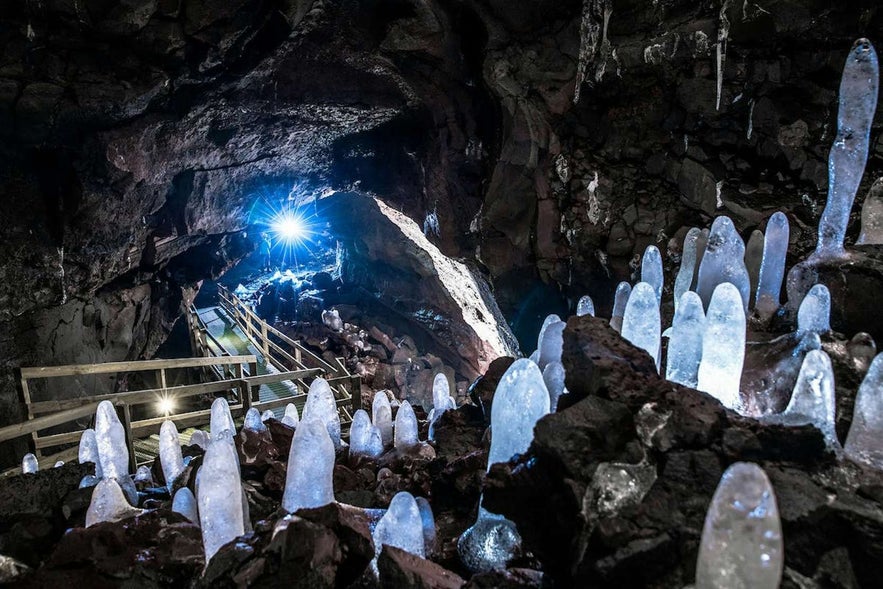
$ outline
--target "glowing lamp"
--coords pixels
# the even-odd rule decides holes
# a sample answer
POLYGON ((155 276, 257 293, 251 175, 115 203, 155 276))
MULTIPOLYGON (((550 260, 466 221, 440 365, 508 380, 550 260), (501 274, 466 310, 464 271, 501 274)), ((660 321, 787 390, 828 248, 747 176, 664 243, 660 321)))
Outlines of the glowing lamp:
POLYGON ((303 218, 297 215, 290 213, 285 213, 278 216, 274 221, 272 225, 273 231, 279 236, 282 241, 289 243, 297 242, 303 240, 308 233, 306 224, 303 218))
POLYGON ((174 411, 175 407, 175 403, 172 397, 165 396, 160 398, 158 405, 159 412, 165 415, 169 415, 174 411))

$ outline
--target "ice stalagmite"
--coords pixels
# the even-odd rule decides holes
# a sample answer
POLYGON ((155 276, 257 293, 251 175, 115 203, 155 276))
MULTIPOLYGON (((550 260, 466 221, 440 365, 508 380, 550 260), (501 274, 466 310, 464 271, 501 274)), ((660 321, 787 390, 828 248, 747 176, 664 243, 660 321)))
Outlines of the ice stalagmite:
POLYGON ((846 454, 851 460, 867 464, 879 470, 883 470, 883 353, 874 358, 860 386, 856 397, 852 423, 847 436, 844 449, 846 454))
POLYGON ((590 296, 584 295, 578 300, 576 308, 576 316, 582 316, 589 315, 594 316, 595 314, 594 304, 590 296))
POLYGON ((95 464, 95 476, 99 479, 103 477, 98 451, 97 443, 94 429, 85 429, 81 437, 78 450, 78 459, 79 463, 91 462, 95 464))
POLYGON ((760 467, 752 463, 736 462, 725 471, 714 494, 706 516, 701 538, 696 570, 696 589, 778 589, 784 566, 782 531, 775 494, 768 478, 760 467))
POLYGON ((662 261, 660 252, 656 246, 651 245, 646 248, 642 258, 641 273, 641 281, 650 285, 654 290, 658 304, 661 303, 662 289, 664 279, 662 261))
POLYGON ((138 496, 128 472, 129 454, 125 436, 125 431, 118 417, 115 409, 110 401, 103 401, 97 406, 95 422, 95 434, 102 473, 104 477, 116 479, 129 501, 133 504, 137 504, 138 496))
POLYGON ((267 431, 267 427, 263 422, 262 416, 257 408, 251 407, 246 413, 243 423, 243 429, 258 432, 267 431))
POLYGON ((831 304, 829 289, 824 284, 816 284, 809 291, 799 306, 797 320, 798 324, 797 333, 799 338, 807 333, 812 332, 820 334, 830 331, 830 310, 831 304))
POLYGON ((388 509, 378 522, 372 534, 375 547, 375 560, 380 553, 384 544, 399 548, 420 557, 425 557, 425 545, 423 523, 419 507, 413 495, 404 491, 396 494, 393 498, 388 509))
POLYGON ((705 325, 705 316, 701 300, 694 291, 686 291, 682 296, 673 320, 672 334, 669 341, 666 371, 666 379, 695 389, 698 382, 698 372, 702 354, 702 344, 705 325))
POLYGON ((275 415, 273 411, 271 410, 265 410, 261 415, 261 419, 264 423, 270 419, 274 419, 275 415))
POLYGON ((195 524, 199 525, 199 520, 196 499, 188 487, 182 487, 174 494, 171 510, 182 515, 195 524))
POLYGON ((238 463, 230 432, 226 429, 228 433, 210 442, 203 459, 203 464, 199 471, 197 490, 197 499, 200 525, 202 533, 206 564, 208 563, 221 546, 243 534, 245 530, 242 503, 242 490, 238 463))
POLYGON ((628 300, 632 290, 631 285, 627 282, 620 282, 617 287, 615 292, 614 305, 610 323, 611 327, 618 332, 620 332, 628 300))
POLYGON ((879 177, 872 185, 867 194, 862 206, 861 219, 861 232, 855 244, 859 245, 883 244, 883 177, 879 177))
POLYGON ((232 443, 232 437, 236 435, 236 430, 228 402, 224 398, 220 397, 214 400, 211 407, 210 418, 210 429, 212 441, 219 439, 229 439, 232 443), (226 433, 230 434, 228 437, 226 433))
POLYGON ((545 318, 541 327, 538 334, 537 345, 537 351, 540 351, 542 347, 542 344, 546 330, 550 324, 561 322, 561 320, 559 316, 555 314, 550 314, 545 318))
POLYGON ((433 407, 428 417, 430 423, 429 428, 429 439, 434 440, 434 428, 435 422, 446 410, 456 409, 456 403, 450 393, 450 384, 447 376, 443 373, 439 373, 434 377, 433 386, 433 407))
POLYGON ((303 409, 303 420, 312 419, 318 419, 324 423, 335 448, 339 448, 341 444, 341 425, 335 399, 330 386, 324 378, 316 378, 310 385, 306 402, 303 409))
POLYGON ((778 310, 780 303, 780 292, 784 276, 786 255, 788 248, 790 233, 788 218, 781 212, 776 212, 770 218, 767 224, 763 247, 763 255, 761 263, 757 289, 755 307, 759 315, 763 318, 769 318, 778 310))
POLYGON ((166 486, 171 489, 175 480, 184 469, 182 453, 178 431, 174 423, 170 420, 165 420, 161 426, 159 437, 159 454, 164 478, 166 482, 166 486))
POLYGON ((36 456, 32 453, 26 453, 22 459, 21 466, 21 472, 24 474, 34 473, 38 472, 39 468, 38 462, 36 456))
POLYGON ((292 441, 288 463, 286 482, 281 506, 289 512, 293 513, 302 508, 318 507, 332 503, 334 499, 332 478, 334 466, 335 450, 324 423, 320 419, 308 418, 305 410, 305 418, 295 431, 292 441))
POLYGON ((801 425, 812 424, 824 434, 829 447, 839 447, 835 429, 835 395, 833 369, 829 356, 823 350, 811 350, 805 356, 788 405, 782 414, 768 416, 767 421, 789 425, 801 425))
POLYGON ((757 289, 760 267, 762 260, 764 245, 764 235, 762 231, 754 229, 746 245, 745 258, 745 263, 749 278, 749 298, 752 298, 757 289))
POLYGON ((413 450, 419 444, 418 435, 418 426, 416 416, 411 405, 408 401, 403 401, 397 412, 395 419, 394 436, 394 445, 396 450, 403 453, 413 450))
POLYGON ((154 486, 154 481, 151 470, 147 465, 142 465, 138 467, 133 478, 134 482, 140 485, 147 486, 154 486))
POLYGON ((725 283, 730 283, 734 285, 741 296, 743 305, 743 312, 747 312, 750 293, 749 275, 744 261, 745 247, 743 242, 731 220, 724 215, 715 219, 712 225, 705 251, 700 267, 696 290, 707 309, 713 293, 718 285, 725 283))
POLYGON ((370 417, 366 411, 360 409, 354 414, 350 432, 350 456, 359 456, 376 457, 383 453, 383 445, 379 429, 372 425, 370 417))
POLYGON ((85 524, 87 528, 98 523, 119 521, 138 514, 142 511, 131 506, 116 479, 104 478, 94 488, 90 504, 86 513, 85 524))
POLYGON ((384 447, 389 447, 393 442, 393 432, 392 413, 389 399, 384 391, 377 391, 372 402, 372 422, 380 431, 384 447))
POLYGON ((420 514, 421 518, 424 543, 424 555, 429 556, 434 550, 437 532, 434 517, 430 503, 425 497, 417 497, 416 501, 420 514))
POLYGON ((566 322, 561 321, 551 323, 545 327, 539 349, 539 358, 537 363, 541 370, 549 363, 561 360, 563 345, 563 332, 566 326, 566 322))
POLYGON ((560 396, 566 392, 565 385, 565 370, 561 362, 552 362, 547 364, 543 372, 543 379, 550 396, 550 411, 555 413, 560 396))
MULTIPOLYGON (((488 469, 492 463, 507 461, 515 455, 525 453, 533 438, 533 430, 538 420, 549 412, 549 395, 537 366, 528 359, 520 359, 515 361, 503 375, 497 387, 491 411, 491 443, 488 461, 488 469)), ((476 523, 462 534, 458 542, 458 553, 465 566, 473 572, 486 571, 502 568, 519 550, 521 539, 513 523, 500 515, 489 512, 479 505, 479 514, 476 523)), ((649 289, 655 308, 655 295, 649 289)))
POLYGON ((203 450, 207 449, 209 441, 209 435, 204 431, 200 430, 196 430, 191 435, 189 444, 201 447, 203 450))
POLYGON ((879 80, 879 67, 876 53, 869 40, 862 38, 855 42, 846 61, 839 90, 839 105, 836 136, 829 155, 829 186, 827 202, 819 223, 817 247, 812 258, 836 257, 843 254, 843 241, 854 199, 865 168, 868 156, 870 131, 877 103, 879 80))
POLYGON ((738 410, 741 406, 739 390, 745 353, 746 331, 746 320, 741 296, 736 287, 729 283, 723 283, 715 288, 707 312, 703 337, 703 349, 698 375, 697 389, 709 393, 730 409, 738 410))
POLYGON ((622 328, 622 337, 629 341, 637 347, 646 350, 658 367, 659 364, 660 341, 661 335, 661 323, 659 305, 653 287, 647 283, 641 282, 634 287, 627 303, 622 328))
POLYGON ((299 422, 299 414, 297 408, 294 403, 288 403, 285 408, 284 414, 281 420, 282 423, 292 428, 296 428, 299 422))
POLYGON ((701 234, 701 229, 693 227, 689 230, 685 237, 682 252, 681 263, 674 284, 674 298, 675 310, 679 304, 683 293, 691 289, 696 265, 698 240, 701 234))

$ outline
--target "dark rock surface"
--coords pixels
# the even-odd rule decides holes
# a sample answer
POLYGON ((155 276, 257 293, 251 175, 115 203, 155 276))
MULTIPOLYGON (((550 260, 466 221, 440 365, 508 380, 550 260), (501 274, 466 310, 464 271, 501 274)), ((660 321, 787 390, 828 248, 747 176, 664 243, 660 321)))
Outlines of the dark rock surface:
POLYGON ((842 579, 856 579, 857 586, 872 587, 883 572, 883 503, 861 489, 880 485, 881 475, 848 462, 840 462, 826 449, 820 432, 811 426, 792 428, 765 426, 724 409, 716 400, 702 393, 667 382, 657 376, 649 356, 620 339, 601 319, 583 317, 570 319, 565 334, 564 358, 570 395, 567 406, 539 421, 530 451, 512 462, 493 466, 485 482, 485 506, 516 521, 527 548, 539 559, 545 572, 563 585, 677 587, 692 583, 704 515, 722 472, 735 461, 758 462, 769 475, 778 498, 785 542, 785 566, 791 571, 829 587, 855 587, 842 579), (604 462, 647 467, 658 477, 651 486, 636 485, 646 494, 609 509, 604 502, 625 490, 607 487, 595 477, 598 466, 604 462))

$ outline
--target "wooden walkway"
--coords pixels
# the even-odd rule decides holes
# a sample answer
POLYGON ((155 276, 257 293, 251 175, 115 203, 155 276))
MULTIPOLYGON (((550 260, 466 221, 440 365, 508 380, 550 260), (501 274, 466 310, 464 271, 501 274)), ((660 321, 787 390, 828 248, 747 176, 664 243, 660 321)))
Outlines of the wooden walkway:
MULTIPOLYGON (((287 403, 293 403, 302 411, 310 381, 320 376, 326 379, 334 392, 343 428, 348 426, 356 409, 361 408, 361 386, 359 377, 348 372, 341 357, 328 362, 258 317, 248 305, 223 287, 219 287, 220 306, 197 309, 190 307, 187 318, 194 358, 120 362, 98 364, 21 368, 21 392, 28 419, 24 422, 0 428, 0 442, 28 436, 41 468, 51 467, 57 460, 76 460, 79 438, 93 420, 98 403, 108 400, 116 406, 125 430, 132 473, 139 464, 152 462, 158 451, 158 435, 160 424, 168 418, 177 424, 183 444, 197 428, 205 428, 209 422, 211 401, 218 396, 226 396, 235 420, 241 420, 248 409, 271 410, 280 418, 287 403), (59 398, 58 391, 85 390, 103 379, 105 391, 109 382, 126 382, 132 374, 149 388, 101 394, 89 394, 73 398, 59 398), (187 384, 170 386, 169 381, 187 384)), ((8 475, 21 471, 18 467, 1 473, 8 475)))

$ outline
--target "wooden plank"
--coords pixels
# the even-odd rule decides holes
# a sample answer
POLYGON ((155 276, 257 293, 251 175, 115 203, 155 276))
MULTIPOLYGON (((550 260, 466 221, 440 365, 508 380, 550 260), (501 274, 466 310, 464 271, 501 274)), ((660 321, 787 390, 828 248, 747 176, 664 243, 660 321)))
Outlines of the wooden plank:
POLYGON ((44 429, 63 424, 68 422, 94 413, 98 403, 92 403, 82 407, 71 409, 50 415, 39 417, 20 423, 0 428, 0 441, 4 441, 44 429))
POLYGON ((303 378, 315 377, 322 373, 321 369, 313 368, 293 371, 289 371, 272 374, 261 375, 256 377, 251 377, 244 379, 251 385, 258 385, 271 384, 276 382, 289 381, 294 381, 303 378))
POLYGON ((176 359, 168 359, 116 362, 97 364, 71 365, 42 367, 27 367, 21 368, 22 378, 30 379, 39 378, 51 378, 65 376, 115 373, 122 372, 135 372, 168 368, 186 368, 217 365, 246 364, 256 361, 256 357, 252 355, 238 355, 240 356, 176 359))
MULTIPOLYGON (((207 409, 182 414, 139 420, 132 423, 132 431, 135 438, 144 437, 158 432, 158 428, 167 419, 173 421, 179 429, 208 424, 210 420, 211 409, 207 409)), ((230 404, 231 413, 234 417, 242 415, 244 412, 241 404, 230 404)))
POLYGON ((265 401, 254 402, 252 406, 259 409, 262 412, 268 409, 273 409, 286 406, 290 403, 294 403, 298 407, 298 411, 301 412, 306 401, 307 394, 302 393, 298 395, 265 401))
POLYGON ((32 404, 33 412, 38 413, 44 413, 69 410, 85 405, 97 406, 98 401, 109 400, 116 404, 125 402, 134 405, 157 401, 163 395, 181 398, 202 394, 224 392, 238 387, 238 380, 223 380, 204 383, 159 389, 149 389, 124 393, 117 393, 84 397, 75 399, 38 402, 32 404))

